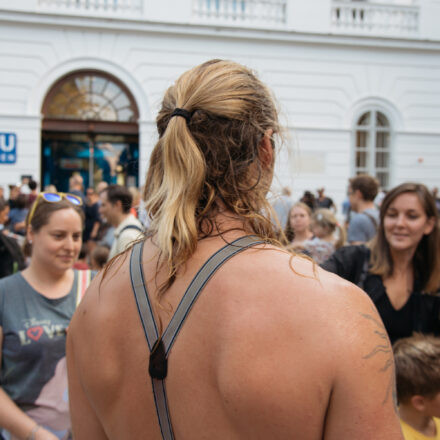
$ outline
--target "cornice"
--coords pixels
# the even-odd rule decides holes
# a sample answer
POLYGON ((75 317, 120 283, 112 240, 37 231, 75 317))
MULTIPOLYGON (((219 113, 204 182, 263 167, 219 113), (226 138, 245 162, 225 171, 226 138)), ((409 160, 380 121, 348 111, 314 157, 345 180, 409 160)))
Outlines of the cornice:
POLYGON ((0 23, 31 25, 38 27, 53 28, 87 29, 93 31, 108 31, 137 34, 157 34, 208 38, 217 39, 260 41, 290 44, 296 44, 330 46, 401 50, 406 51, 440 52, 440 41, 357 35, 324 34, 297 32, 290 30, 255 28, 240 28, 232 26, 212 24, 208 25, 193 23, 174 23, 156 22, 132 19, 123 19, 102 17, 72 16, 56 14, 11 11, 0 8, 0 23))

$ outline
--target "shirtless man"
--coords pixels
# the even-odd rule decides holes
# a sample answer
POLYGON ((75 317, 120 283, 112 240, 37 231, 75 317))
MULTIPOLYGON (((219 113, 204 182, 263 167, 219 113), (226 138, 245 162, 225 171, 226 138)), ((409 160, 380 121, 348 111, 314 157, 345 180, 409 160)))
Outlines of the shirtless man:
POLYGON ((353 285, 318 268, 302 257, 292 257, 276 245, 272 222, 260 214, 269 210, 265 196, 272 180, 275 153, 273 139, 279 131, 275 107, 269 91, 246 67, 217 59, 185 72, 165 95, 157 120, 159 140, 153 151, 145 191, 147 210, 151 214, 150 237, 121 256, 105 271, 96 277, 71 323, 68 335, 68 366, 73 432, 76 440, 135 439, 207 439, 402 440, 393 400, 394 380, 392 352, 383 326, 369 298, 353 285), (193 286, 202 288, 182 326, 171 319, 194 275, 198 274, 193 286), (215 272, 206 284, 200 279, 215 266, 214 261, 225 253, 238 251, 215 272), (145 282, 156 329, 152 323, 141 283, 145 282), (197 272, 214 253, 218 252, 201 272, 197 272), (176 328, 175 337, 169 339, 169 328, 176 328))

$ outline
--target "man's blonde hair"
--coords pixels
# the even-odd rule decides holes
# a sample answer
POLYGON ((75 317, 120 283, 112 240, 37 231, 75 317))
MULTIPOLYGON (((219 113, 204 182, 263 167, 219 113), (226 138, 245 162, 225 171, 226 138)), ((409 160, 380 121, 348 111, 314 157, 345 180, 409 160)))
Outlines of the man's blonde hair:
POLYGON ((211 60, 184 73, 166 92, 157 119, 159 139, 152 152, 144 192, 146 207, 151 219, 149 230, 160 250, 160 262, 166 264, 168 269, 168 280, 161 286, 160 295, 172 284, 177 271, 191 256, 196 249, 198 240, 216 230, 215 217, 219 210, 226 210, 242 220, 247 230, 269 240, 275 240, 276 235, 271 222, 264 213, 270 213, 270 208, 265 196, 270 184, 260 162, 259 147, 265 134, 271 128, 276 135, 280 131, 274 101, 270 92, 251 70, 235 62, 219 60, 211 60), (190 120, 179 116, 171 117, 176 108, 185 109, 191 116, 190 120))

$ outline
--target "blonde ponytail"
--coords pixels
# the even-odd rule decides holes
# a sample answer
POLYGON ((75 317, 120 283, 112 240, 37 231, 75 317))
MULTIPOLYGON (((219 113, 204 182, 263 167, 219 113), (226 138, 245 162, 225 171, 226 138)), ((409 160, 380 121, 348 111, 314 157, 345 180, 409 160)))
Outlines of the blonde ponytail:
POLYGON ((338 239, 334 244, 336 249, 341 247, 345 244, 346 238, 346 234, 344 229, 340 226, 338 221, 336 217, 332 211, 326 208, 322 208, 315 211, 312 216, 312 221, 328 231, 329 235, 333 235, 336 229, 338 229, 338 239))
MULTIPOLYGON (((188 129, 185 119, 181 117, 175 117, 170 120, 166 131, 160 141, 158 146, 161 151, 163 167, 163 177, 159 187, 152 193, 146 205, 147 212, 154 212, 151 227, 156 233, 156 242, 162 253, 161 258, 172 267, 172 258, 174 253, 179 254, 184 261, 193 253, 197 244, 198 233, 195 213, 202 189, 205 176, 205 162, 203 157, 188 129)), ((175 275, 175 267, 170 272, 170 276, 175 275)))

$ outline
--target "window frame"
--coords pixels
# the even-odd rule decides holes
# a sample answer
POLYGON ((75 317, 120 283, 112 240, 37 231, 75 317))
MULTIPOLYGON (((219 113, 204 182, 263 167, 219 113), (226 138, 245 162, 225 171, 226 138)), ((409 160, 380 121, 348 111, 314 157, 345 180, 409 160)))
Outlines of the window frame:
POLYGON ((355 176, 360 172, 364 172, 375 177, 378 172, 384 172, 388 173, 388 181, 386 186, 380 186, 384 189, 390 189, 393 185, 394 177, 393 173, 394 151, 395 128, 394 119, 391 113, 382 106, 369 104, 368 106, 362 106, 356 111, 352 120, 351 135, 351 149, 350 172, 351 176, 355 176), (357 153, 360 149, 357 144, 358 132, 368 133, 366 143, 367 158, 365 167, 357 167, 357 153), (388 167, 376 167, 376 152, 388 152, 388 167), (388 148, 377 148, 377 133, 388 133, 389 137, 388 148), (388 127, 381 127, 377 125, 376 120, 377 113, 381 113, 386 119, 388 123, 388 127), (370 120, 368 125, 359 125, 360 118, 370 112, 370 120))

